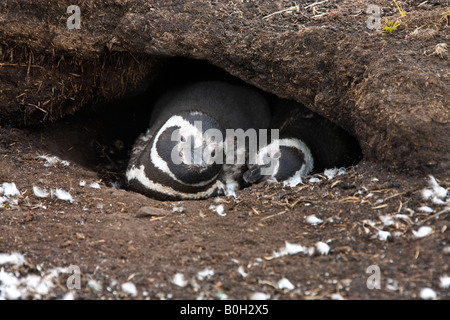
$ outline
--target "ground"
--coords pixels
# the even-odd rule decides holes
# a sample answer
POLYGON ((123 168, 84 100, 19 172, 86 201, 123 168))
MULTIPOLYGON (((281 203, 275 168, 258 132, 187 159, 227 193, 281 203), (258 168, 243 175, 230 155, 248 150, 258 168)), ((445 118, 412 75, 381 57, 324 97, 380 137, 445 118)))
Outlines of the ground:
MULTIPOLYGON (((449 1, 399 1, 408 14, 402 16, 392 0, 373 1, 381 7, 381 31, 368 28, 367 1, 301 1, 296 8, 293 1, 267 2, 163 1, 152 6, 147 1, 100 1, 83 3, 83 30, 75 33, 65 28, 67 2, 22 1, 8 1, 0 10, 0 78, 0 299, 358 299, 449 299, 450 253, 450 207, 448 75, 449 1), (236 198, 222 197, 198 201, 160 202, 126 190, 121 177, 128 152, 137 134, 145 129, 149 117, 128 104, 112 108, 95 104, 119 98, 151 72, 151 91, 158 93, 165 86, 160 77, 179 78, 160 68, 168 57, 184 57, 205 60, 248 83, 280 97, 294 99, 345 128, 357 138, 365 155, 361 163, 332 174, 320 172, 304 179, 303 184, 291 189, 280 184, 259 184, 238 192, 236 198), (401 23, 392 33, 382 33, 387 20, 401 23)), ((190 81, 203 74, 187 72, 190 81)))
MULTIPOLYGON (((60 152, 41 131, 0 128, 0 184, 6 193, 6 183, 14 183, 21 195, 0 195, 0 252, 5 254, 0 260, 0 298, 9 298, 19 289, 17 297, 33 299, 58 299, 62 298, 89 299, 251 299, 256 293, 261 297, 276 299, 417 299, 426 297, 423 288, 431 288, 437 299, 449 299, 448 283, 450 255, 449 227, 450 221, 449 196, 424 199, 423 190, 432 190, 429 176, 395 173, 365 161, 334 175, 316 174, 305 179, 303 184, 291 189, 280 184, 260 184, 240 191, 235 198, 214 198, 201 201, 160 202, 132 192, 110 186, 110 182, 100 180, 101 173, 70 159, 64 159, 75 147, 66 140, 65 154, 60 152), (6 263, 5 258, 15 253, 23 255, 26 262, 6 263), (431 226, 431 233, 421 238, 416 233, 424 226, 431 226), (316 225, 305 219, 312 215, 320 219, 316 225), (72 198, 67 200, 60 194, 61 190, 68 192, 72 198), (7 274, 17 279, 8 285, 7 274), (38 197, 40 190, 49 193, 46 197, 38 197), (224 209, 223 214, 213 208, 221 205, 224 209), (79 289, 73 286, 80 275, 79 289)), ((450 186, 448 174, 435 177, 438 185, 448 190, 450 186)))

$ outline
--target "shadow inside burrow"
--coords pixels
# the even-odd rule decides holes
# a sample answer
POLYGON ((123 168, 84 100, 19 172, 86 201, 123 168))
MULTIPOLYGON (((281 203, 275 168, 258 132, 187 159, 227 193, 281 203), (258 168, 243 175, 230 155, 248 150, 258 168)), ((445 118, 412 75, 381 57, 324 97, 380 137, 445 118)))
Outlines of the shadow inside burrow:
MULTIPOLYGON (((42 149, 49 155, 55 155, 97 173, 99 178, 107 185, 126 189, 125 173, 131 150, 137 137, 147 130, 153 105, 162 93, 176 86, 205 80, 209 81, 218 80, 238 85, 250 86, 244 82, 223 70, 204 61, 179 58, 167 59, 159 75, 146 78, 140 87, 126 94, 122 99, 108 103, 88 104, 75 114, 51 123, 45 123, 28 129, 42 144, 42 149)), ((274 126, 286 128, 286 114, 288 114, 289 124, 286 134, 300 135, 306 143, 316 146, 312 151, 315 162, 314 172, 320 172, 329 167, 338 167, 354 165, 361 160, 362 154, 357 139, 327 119, 316 114, 297 102, 283 99, 257 89, 266 97, 270 104, 274 126)))

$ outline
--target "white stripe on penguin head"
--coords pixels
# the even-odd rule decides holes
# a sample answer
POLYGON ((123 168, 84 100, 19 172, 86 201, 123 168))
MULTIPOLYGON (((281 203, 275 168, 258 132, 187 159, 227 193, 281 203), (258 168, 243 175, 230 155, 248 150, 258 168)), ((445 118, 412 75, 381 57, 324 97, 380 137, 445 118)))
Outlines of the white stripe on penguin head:
MULTIPOLYGON (((184 185, 195 186, 202 186, 206 185, 210 183, 216 179, 220 172, 211 179, 207 181, 203 181, 195 184, 189 184, 177 179, 175 175, 171 172, 166 161, 158 154, 156 146, 158 140, 160 136, 167 128, 172 127, 188 128, 192 130, 195 134, 196 137, 198 133, 202 134, 201 125, 199 129, 198 124, 193 125, 188 121, 184 120, 181 116, 173 116, 167 120, 157 133, 154 138, 150 153, 150 159, 154 166, 158 169, 172 178, 176 182, 184 185)), ((173 159, 174 151, 172 149, 171 155, 172 161, 176 160, 179 161, 178 163, 174 162, 176 164, 181 164, 181 160, 178 154, 178 149, 176 153, 178 155, 173 159)), ((171 140, 174 141, 174 135, 172 134, 171 140)), ((177 146, 174 148, 177 149, 177 146)))

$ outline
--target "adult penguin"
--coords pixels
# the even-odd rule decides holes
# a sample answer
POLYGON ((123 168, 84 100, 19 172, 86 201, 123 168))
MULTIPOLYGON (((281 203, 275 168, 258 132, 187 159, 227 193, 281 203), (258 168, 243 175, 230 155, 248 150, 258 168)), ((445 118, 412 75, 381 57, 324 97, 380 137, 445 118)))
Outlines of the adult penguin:
POLYGON ((220 81, 203 81, 192 84, 178 87, 162 95, 154 106, 148 131, 138 138, 133 148, 126 173, 129 189, 133 190, 154 198, 165 200, 202 199, 217 195, 233 195, 242 185, 242 174, 247 168, 246 163, 226 163, 226 153, 246 153, 246 160, 248 151, 239 149, 232 151, 226 148, 228 141, 226 140, 227 130, 241 129, 245 131, 252 129, 257 130, 268 127, 270 122, 270 109, 266 98, 254 89, 246 86, 236 85, 220 81))

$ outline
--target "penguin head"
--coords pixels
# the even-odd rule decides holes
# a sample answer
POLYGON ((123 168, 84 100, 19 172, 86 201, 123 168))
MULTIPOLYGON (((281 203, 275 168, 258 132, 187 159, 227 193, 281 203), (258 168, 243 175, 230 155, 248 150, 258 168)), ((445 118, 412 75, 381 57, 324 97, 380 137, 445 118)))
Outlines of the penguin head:
POLYGON ((217 159, 223 151, 223 130, 218 122, 208 115, 198 112, 193 111, 171 116, 156 133, 151 142, 150 159, 154 166, 177 182, 190 185, 200 185, 214 180, 218 176, 222 169, 221 163, 217 159))
POLYGON ((193 111, 187 112, 183 111, 171 117, 158 126, 151 127, 145 135, 140 136, 133 149, 126 175, 130 189, 161 200, 204 199, 218 194, 223 191, 224 185, 219 177, 223 170, 223 137, 224 131, 216 120, 205 114, 193 111))
POLYGON ((283 181, 291 186, 301 182, 301 177, 305 176, 311 172, 313 167, 313 159, 309 148, 299 139, 290 138, 288 139, 278 139, 274 140, 268 145, 261 148, 256 155, 255 164, 250 166, 249 170, 244 173, 243 177, 244 181, 250 184, 256 183, 267 180, 275 181, 279 182, 283 181))

